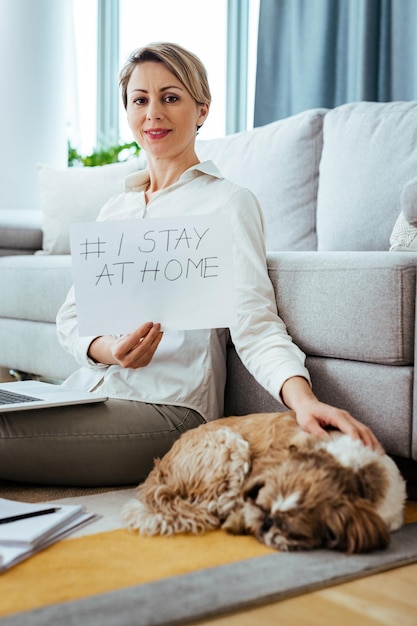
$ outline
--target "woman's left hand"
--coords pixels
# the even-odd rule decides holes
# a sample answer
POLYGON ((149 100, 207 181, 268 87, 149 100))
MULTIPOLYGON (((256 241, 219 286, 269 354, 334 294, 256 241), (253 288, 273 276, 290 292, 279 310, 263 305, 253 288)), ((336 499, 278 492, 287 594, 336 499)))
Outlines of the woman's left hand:
POLYGON ((370 428, 356 419, 347 411, 319 401, 313 393, 307 381, 300 377, 292 377, 285 382, 282 389, 282 396, 286 405, 295 411, 297 421, 303 430, 322 438, 329 436, 326 427, 333 427, 348 435, 353 439, 360 440, 366 445, 376 450, 383 451, 382 446, 370 428))
POLYGON ((383 451, 381 445, 369 427, 355 419, 349 412, 316 400, 302 407, 296 411, 296 418, 299 425, 306 431, 314 434, 319 437, 325 437, 329 435, 325 428, 327 426, 335 428, 355 439, 361 440, 366 445, 374 449, 383 451))

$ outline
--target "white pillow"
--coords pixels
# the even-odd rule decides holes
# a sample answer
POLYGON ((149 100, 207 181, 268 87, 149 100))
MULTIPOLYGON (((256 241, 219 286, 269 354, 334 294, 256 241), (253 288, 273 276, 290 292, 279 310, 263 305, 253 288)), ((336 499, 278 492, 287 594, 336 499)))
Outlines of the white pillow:
POLYGON ((401 205, 401 209, 403 213, 406 220, 413 226, 417 226, 417 177, 414 177, 405 184, 401 193, 400 201, 401 205))
POLYGON ((144 157, 139 156, 125 162, 93 167, 71 167, 64 169, 56 169, 44 164, 38 165, 38 175, 40 187, 40 199, 43 236, 43 249, 38 253, 49 254, 66 254, 70 253, 69 236, 69 225, 74 222, 95 221, 102 206, 113 196, 124 191, 124 179, 131 173, 145 167, 144 157))
POLYGON ((316 211, 319 165, 322 146, 322 125, 327 109, 313 109, 251 130, 238 133, 214 140, 197 141, 196 148, 200 160, 212 160, 226 178, 251 190, 259 200, 265 218, 266 230, 266 242, 268 250, 313 250, 317 249, 316 230, 316 211))
POLYGON ((401 211, 395 224, 390 239, 390 251, 417 251, 417 176, 406 183, 401 193, 400 199, 401 211))
POLYGON ((326 115, 323 128, 323 148, 320 170, 317 211, 318 250, 322 251, 387 250, 390 236, 395 222, 400 212, 400 195, 404 185, 417 173, 417 101, 380 103, 370 102, 349 103, 335 108, 326 115))
POLYGON ((414 252, 417 251, 417 228, 409 223, 405 218, 403 212, 401 212, 394 226, 390 239, 390 251, 410 251, 414 252))

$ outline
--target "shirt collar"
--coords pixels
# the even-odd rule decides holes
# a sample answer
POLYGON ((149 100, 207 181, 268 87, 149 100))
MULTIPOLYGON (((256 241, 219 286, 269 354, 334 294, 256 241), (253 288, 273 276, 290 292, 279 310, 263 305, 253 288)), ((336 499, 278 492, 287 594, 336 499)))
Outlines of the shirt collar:
MULTIPOLYGON (((178 182, 183 182, 187 180, 190 180, 202 174, 205 174, 220 179, 224 178, 214 163, 210 160, 196 164, 184 172, 180 177, 178 182)), ((134 191, 145 191, 149 185, 150 179, 149 171, 145 169, 131 174, 125 179, 125 192, 134 191)))

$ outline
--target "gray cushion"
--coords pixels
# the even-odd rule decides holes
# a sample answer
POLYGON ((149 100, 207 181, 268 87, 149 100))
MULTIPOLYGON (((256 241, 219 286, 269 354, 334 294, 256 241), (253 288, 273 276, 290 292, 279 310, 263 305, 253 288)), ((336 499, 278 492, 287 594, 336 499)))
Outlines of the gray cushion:
POLYGON ((309 355, 355 360, 372 363, 405 365, 414 362, 414 306, 416 295, 416 271, 417 257, 406 253, 392 254, 388 252, 327 253, 313 252, 295 253, 270 253, 268 260, 269 273, 276 293, 279 312, 295 342, 309 355))
POLYGON ((72 283, 71 260, 69 255, 55 255, 51 256, 35 255, 0 257, 1 292, 0 305, 0 317, 46 322, 54 322, 58 310, 63 302, 72 283))
POLYGON ((41 217, 39 212, 35 210, 20 210, 16 209, 12 210, 2 209, 0 212, 0 254, 10 253, 15 254, 20 251, 27 254, 40 249, 42 245, 41 217))
POLYGON ((57 339, 55 323, 40 322, 3 318, 0 325, 1 365, 7 368, 19 370, 60 381, 66 378, 79 367, 74 358, 60 346, 57 339))
MULTIPOLYGON (((313 389, 320 399, 332 405, 346 409, 359 420, 371 428, 384 447, 388 454, 408 457, 411 452, 411 447, 413 404, 413 383, 414 369, 411 365, 401 367, 344 360, 309 357, 306 362, 311 375, 313 389)), ((417 446, 413 452, 416 460, 417 446)))
MULTIPOLYGON (((318 357, 307 357, 307 366, 311 374, 313 389, 318 397, 323 401, 345 409, 372 429, 388 453, 408 457, 410 453, 410 445, 412 430, 413 366, 400 367, 318 357)), ((263 412, 288 410, 259 385, 243 366, 233 347, 228 349, 228 374, 225 401, 225 415, 241 415, 252 412, 263 412)), ((417 439, 413 456, 417 460, 417 439)))

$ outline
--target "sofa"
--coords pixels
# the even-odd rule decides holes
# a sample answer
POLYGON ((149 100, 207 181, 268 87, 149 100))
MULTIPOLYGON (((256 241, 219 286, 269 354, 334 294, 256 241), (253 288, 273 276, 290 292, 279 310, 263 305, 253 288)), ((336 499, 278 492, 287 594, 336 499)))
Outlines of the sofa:
MULTIPOLYGON (((373 429, 389 454, 402 459, 417 460, 417 422, 415 352, 416 255, 410 230, 404 237, 403 220, 410 229, 410 213, 417 212, 417 186, 412 182, 417 173, 417 102, 357 102, 331 109, 312 109, 262 127, 213 140, 198 139, 197 149, 200 159, 213 159, 225 176, 253 190, 263 207, 268 255, 268 270, 275 292, 279 312, 295 342, 305 351, 314 391, 322 400, 346 409, 373 429)), ((39 165, 40 212, 0 211, 0 366, 33 377, 61 381, 78 366, 57 343, 54 318, 72 282, 67 225, 73 221, 93 221, 105 199, 123 188, 123 179, 129 172, 146 165, 141 158, 123 163, 94 168, 70 168, 61 171, 45 165, 39 165)), ((280 410, 284 408, 250 376, 230 343, 228 351, 228 375, 225 397, 225 415, 280 410)))

